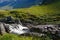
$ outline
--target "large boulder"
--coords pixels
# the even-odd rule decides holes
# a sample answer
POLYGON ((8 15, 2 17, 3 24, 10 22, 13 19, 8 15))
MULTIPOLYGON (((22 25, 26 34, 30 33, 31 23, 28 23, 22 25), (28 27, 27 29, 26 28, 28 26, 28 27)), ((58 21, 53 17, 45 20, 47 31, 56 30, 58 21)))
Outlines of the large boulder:
POLYGON ((0 34, 5 34, 6 33, 5 28, 3 24, 4 23, 0 23, 0 34))

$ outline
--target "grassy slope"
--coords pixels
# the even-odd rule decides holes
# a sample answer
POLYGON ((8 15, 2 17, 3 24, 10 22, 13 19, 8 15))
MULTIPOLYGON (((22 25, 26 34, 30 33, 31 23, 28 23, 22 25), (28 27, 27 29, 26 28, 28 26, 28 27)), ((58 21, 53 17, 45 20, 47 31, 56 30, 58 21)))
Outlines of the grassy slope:
MULTIPOLYGON (((21 11, 25 13, 26 12, 30 12, 30 13, 38 15, 41 14, 43 15, 47 13, 60 13, 60 1, 57 2, 45 5, 37 6, 33 6, 29 8, 25 8, 15 9, 17 11, 21 11)), ((2 10, 0 10, 0 12, 4 13, 8 13, 8 11, 2 10)))
MULTIPOLYGON (((51 3, 52 4, 42 5, 42 6, 33 6, 29 8, 23 8, 23 9, 21 8, 21 9, 16 9, 16 11, 19 11, 19 12, 21 11, 25 13, 27 13, 27 12, 31 14, 38 16, 38 17, 44 16, 42 17, 43 18, 43 21, 41 23, 45 24, 46 22, 50 22, 49 24, 60 24, 60 19, 59 18, 60 18, 60 1, 57 1, 57 2, 51 3), (56 14, 58 14, 56 15, 56 14), (45 23, 44 22, 45 22, 45 23)), ((41 20, 40 20, 41 21, 41 20)))
POLYGON ((39 6, 33 6, 29 8, 24 8, 26 9, 22 8, 24 9, 18 9, 18 11, 29 12, 33 14, 40 15, 38 14, 44 15, 48 13, 60 13, 60 1, 58 2, 57 2, 50 4, 39 6))
MULTIPOLYGON (((20 13, 20 16, 22 16, 22 18, 23 20, 26 19, 27 20, 27 17, 28 17, 28 20, 30 16, 28 16, 27 14, 25 14, 25 16, 21 15, 21 12, 23 12, 23 13, 29 13, 39 17, 40 19, 38 19, 38 22, 41 22, 41 23, 51 22, 51 24, 57 23, 57 24, 60 24, 60 19, 59 19, 60 18, 60 1, 58 1, 50 4, 47 4, 47 5, 41 5, 41 6, 33 6, 29 8, 20 8, 20 9, 15 9, 15 11, 18 11, 20 13), (40 19, 42 19, 41 21, 40 19), (56 15, 56 14, 58 14, 56 15), (26 17, 25 16, 26 16, 26 17)), ((11 11, 6 10, 4 11, 4 10, 0 10, 0 17, 5 17, 5 16, 9 16, 10 14, 11 16, 15 16, 15 15, 11 15, 9 12, 11 11)), ((36 19, 35 21, 37 21, 36 19)), ((19 14, 17 13, 17 14, 19 14)), ((31 17, 32 18, 32 17, 31 17)), ((33 19, 34 19, 34 18, 33 19)))

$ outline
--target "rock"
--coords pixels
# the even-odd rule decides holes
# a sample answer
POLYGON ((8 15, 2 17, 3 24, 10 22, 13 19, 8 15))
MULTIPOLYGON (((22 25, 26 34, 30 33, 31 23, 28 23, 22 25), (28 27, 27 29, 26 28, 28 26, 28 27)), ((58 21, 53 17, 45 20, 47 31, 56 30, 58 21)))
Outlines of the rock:
POLYGON ((5 34, 6 32, 3 24, 1 22, 0 24, 0 34, 5 34))
POLYGON ((9 24, 4 24, 5 30, 8 34, 10 32, 9 28, 9 24))

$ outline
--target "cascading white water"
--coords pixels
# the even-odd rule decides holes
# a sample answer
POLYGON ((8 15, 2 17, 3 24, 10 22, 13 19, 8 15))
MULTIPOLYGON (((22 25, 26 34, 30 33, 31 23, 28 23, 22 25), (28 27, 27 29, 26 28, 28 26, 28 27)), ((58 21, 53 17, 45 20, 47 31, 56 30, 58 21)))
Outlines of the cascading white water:
POLYGON ((23 25, 17 24, 19 25, 14 26, 16 25, 12 26, 14 25, 9 25, 10 33, 19 34, 17 35, 28 33, 29 31, 30 30, 26 27, 21 26, 23 25))

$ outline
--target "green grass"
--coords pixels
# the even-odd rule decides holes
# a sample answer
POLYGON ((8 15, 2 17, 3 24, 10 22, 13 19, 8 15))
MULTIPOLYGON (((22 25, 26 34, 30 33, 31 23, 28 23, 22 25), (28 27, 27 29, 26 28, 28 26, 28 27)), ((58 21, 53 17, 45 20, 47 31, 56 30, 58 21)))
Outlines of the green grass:
POLYGON ((20 13, 20 11, 24 12, 28 12, 32 14, 40 16, 38 15, 44 15, 50 13, 50 14, 55 13, 60 13, 60 1, 58 1, 50 4, 38 6, 33 6, 29 8, 25 8, 17 9, 17 11, 19 11, 20 13))
POLYGON ((0 37, 0 40, 32 40, 32 38, 30 37, 18 36, 19 35, 9 34, 4 34, 4 35, 0 37))
MULTIPOLYGON (((16 10, 15 11, 27 13, 27 12, 32 14, 40 16, 38 15, 44 15, 50 13, 50 14, 55 13, 60 13, 60 1, 57 0, 57 2, 54 2, 50 4, 38 6, 33 6, 29 8, 24 8, 16 9, 12 10, 12 11, 16 10)), ((0 14, 2 11, 2 13, 6 13, 6 14, 10 12, 7 10, 0 10, 0 14)))
POLYGON ((0 40, 45 40, 43 39, 47 40, 51 40, 48 36, 44 38, 44 37, 32 36, 20 36, 13 34, 5 34, 2 36, 0 36, 0 40))

